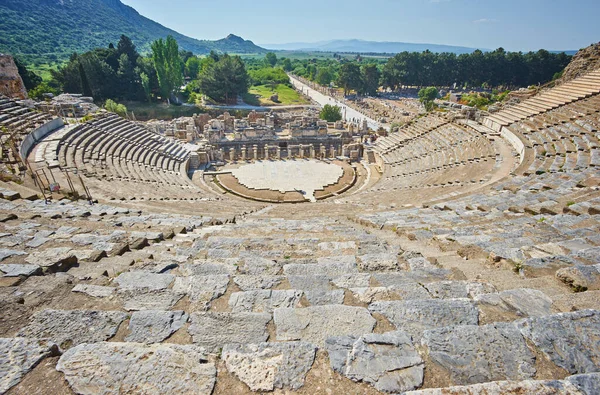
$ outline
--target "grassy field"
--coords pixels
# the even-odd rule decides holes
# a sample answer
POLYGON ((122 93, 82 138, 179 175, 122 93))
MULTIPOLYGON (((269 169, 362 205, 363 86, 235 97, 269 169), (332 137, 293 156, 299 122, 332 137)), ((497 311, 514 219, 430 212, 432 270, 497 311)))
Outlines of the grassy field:
POLYGON ((126 106, 129 113, 133 112, 137 120, 144 121, 154 119, 169 120, 180 117, 190 117, 194 114, 198 114, 206 112, 205 110, 199 107, 181 106, 172 105, 168 106, 163 103, 128 102, 122 103, 126 106))
POLYGON ((249 104, 254 105, 268 106, 285 105, 301 105, 310 104, 307 100, 302 97, 299 92, 292 88, 282 84, 278 84, 274 89, 268 85, 264 85, 254 86, 249 89, 249 94, 244 96, 244 100, 249 104), (271 101, 270 97, 276 93, 279 97, 278 103, 271 101))

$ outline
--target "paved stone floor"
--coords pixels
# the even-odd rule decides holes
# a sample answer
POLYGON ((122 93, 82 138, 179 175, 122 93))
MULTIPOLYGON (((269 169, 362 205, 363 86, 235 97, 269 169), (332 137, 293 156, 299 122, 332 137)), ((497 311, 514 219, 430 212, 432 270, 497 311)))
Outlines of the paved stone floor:
POLYGON ((248 188, 255 189, 268 189, 278 191, 282 193, 296 191, 302 191, 306 198, 311 201, 316 201, 314 194, 315 190, 323 189, 326 186, 336 183, 343 176, 343 168, 337 165, 315 160, 288 160, 286 161, 263 161, 257 162, 237 168, 232 171, 233 176, 237 178, 240 183, 248 188))

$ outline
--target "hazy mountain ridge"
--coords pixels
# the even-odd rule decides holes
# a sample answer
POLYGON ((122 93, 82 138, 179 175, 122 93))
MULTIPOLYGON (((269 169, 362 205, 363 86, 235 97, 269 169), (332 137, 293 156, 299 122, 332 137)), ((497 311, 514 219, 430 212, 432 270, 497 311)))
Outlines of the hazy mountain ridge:
POLYGON ((105 47, 110 43, 116 43, 122 33, 129 36, 142 52, 149 51, 151 41, 171 35, 177 39, 181 48, 200 55, 215 50, 222 52, 251 53, 266 52, 253 43, 232 35, 218 41, 199 40, 183 35, 139 14, 136 10, 118 0, 3 0, 0 4, 0 52, 25 55, 63 58, 74 52, 82 52, 98 47, 105 47))

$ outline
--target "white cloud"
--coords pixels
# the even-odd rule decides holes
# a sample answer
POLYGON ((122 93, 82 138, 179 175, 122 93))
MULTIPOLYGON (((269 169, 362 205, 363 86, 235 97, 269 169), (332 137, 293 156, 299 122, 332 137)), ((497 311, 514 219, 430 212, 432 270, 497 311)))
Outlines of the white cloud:
POLYGON ((482 19, 474 20, 473 23, 477 24, 481 24, 492 23, 496 21, 494 19, 484 18, 480 18, 482 19))

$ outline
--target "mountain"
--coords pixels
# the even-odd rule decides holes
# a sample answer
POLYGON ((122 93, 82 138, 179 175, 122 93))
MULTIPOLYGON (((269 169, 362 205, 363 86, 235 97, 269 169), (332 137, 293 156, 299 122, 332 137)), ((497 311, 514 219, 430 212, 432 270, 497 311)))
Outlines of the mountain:
POLYGON ((82 52, 99 47, 106 47, 110 43, 116 44, 122 34, 129 36, 141 52, 149 52, 151 41, 171 35, 176 38, 181 48, 197 54, 204 54, 214 50, 222 52, 249 53, 261 53, 266 51, 251 42, 234 35, 215 41, 199 40, 183 35, 141 15, 133 8, 124 4, 119 0, 0 0, 0 51, 32 58, 53 59, 64 59, 74 52, 82 52))
MULTIPOLYGON (((476 48, 434 44, 428 44, 397 42, 386 42, 368 41, 353 39, 347 40, 335 40, 312 43, 265 44, 264 43, 263 47, 274 50, 303 51, 342 52, 369 53, 398 53, 406 51, 411 52, 422 52, 426 50, 437 53, 444 52, 450 52, 458 54, 466 53, 470 53, 476 50, 476 48)), ((486 51, 483 47, 481 50, 486 51)))

